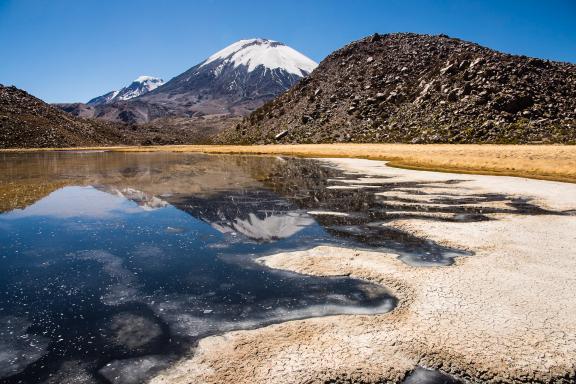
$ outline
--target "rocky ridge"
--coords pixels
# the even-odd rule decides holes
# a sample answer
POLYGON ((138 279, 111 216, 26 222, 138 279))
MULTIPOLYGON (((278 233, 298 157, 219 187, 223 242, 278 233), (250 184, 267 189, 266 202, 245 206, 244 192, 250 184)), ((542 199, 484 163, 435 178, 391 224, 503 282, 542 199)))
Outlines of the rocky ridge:
MULTIPOLYGON (((218 117, 210 118, 199 117, 195 118, 165 118, 141 125, 123 124, 90 118, 89 114, 84 118, 73 116, 15 87, 7 87, 0 85, 0 148, 34 148, 119 145, 150 145, 199 143, 208 144, 212 142, 212 138, 224 129, 237 123, 239 119, 218 117)), ((82 107, 70 105, 77 108, 82 107)))
POLYGON ((51 106, 24 91, 14 87, 7 87, 0 85, 0 148, 23 147, 60 147, 94 145, 131 144, 135 142, 130 134, 111 123, 74 117, 51 106))
POLYGON ((92 99, 85 104, 90 106, 95 106, 121 100, 128 100, 145 94, 155 89, 164 84, 163 80, 159 78, 148 76, 140 76, 127 86, 124 87, 119 90, 112 91, 92 99))
POLYGON ((288 91, 255 111, 241 123, 221 136, 221 141, 227 143, 275 143, 385 142, 420 143, 576 143, 576 65, 501 53, 482 46, 443 35, 435 36, 405 33, 382 35, 376 34, 352 43, 329 55, 312 74, 288 91))

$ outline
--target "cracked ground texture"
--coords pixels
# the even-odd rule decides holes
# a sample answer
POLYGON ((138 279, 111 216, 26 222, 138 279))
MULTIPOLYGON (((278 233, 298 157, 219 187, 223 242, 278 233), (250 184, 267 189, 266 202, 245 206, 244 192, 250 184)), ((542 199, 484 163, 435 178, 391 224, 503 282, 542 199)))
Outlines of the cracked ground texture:
MULTIPOLYGON (((417 365, 437 368, 474 382, 512 383, 537 382, 573 383, 576 378, 576 215, 572 214, 539 216, 493 215, 491 221, 467 223, 403 219, 384 224, 448 245, 473 251, 475 256, 458 258, 454 265, 428 268, 410 266, 398 260, 397 255, 327 246, 263 257, 258 260, 270 267, 323 276, 347 274, 386 286, 399 300, 398 306, 388 314, 335 316, 293 321, 253 330, 231 332, 201 340, 194 354, 154 378, 152 383, 252 383, 399 382, 417 365)), ((534 202, 551 209, 570 211, 576 209, 576 185, 505 177, 444 174, 392 169, 377 161, 341 159, 331 163, 351 172, 385 176, 395 179, 442 180, 462 179, 458 187, 486 192, 503 192, 531 198, 534 202)))

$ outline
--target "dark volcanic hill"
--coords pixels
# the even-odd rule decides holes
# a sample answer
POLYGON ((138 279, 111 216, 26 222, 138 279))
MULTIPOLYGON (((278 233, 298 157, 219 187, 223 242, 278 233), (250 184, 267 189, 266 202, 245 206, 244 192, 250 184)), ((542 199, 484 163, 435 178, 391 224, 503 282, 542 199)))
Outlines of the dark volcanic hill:
MULTIPOLYGON (((148 145, 157 144, 188 144, 195 143, 209 144, 217 133, 239 122, 238 118, 203 117, 193 118, 167 118, 136 126, 127 124, 122 124, 96 119, 76 117, 64 112, 19 89, 0 85, 0 148, 32 148, 49 147, 100 146, 126 144, 148 145)), ((71 109, 79 105, 70 104, 71 109)))
POLYGON ((236 42, 213 55, 162 85, 140 96, 125 100, 118 100, 118 96, 111 98, 112 94, 102 95, 103 103, 91 103, 90 108, 82 104, 62 104, 57 107, 73 114, 129 123, 142 123, 165 117, 196 117, 208 115, 224 115, 243 116, 288 89, 313 70, 317 64, 302 54, 280 42, 263 39, 249 39, 236 42))
POLYGON ((505 54, 471 43, 441 35, 433 36, 408 33, 374 35, 352 43, 328 56, 313 73, 288 91, 255 111, 234 128, 227 131, 220 137, 224 143, 273 143, 381 142, 428 143, 532 143, 537 142, 576 143, 576 65, 505 54))
POLYGON ((106 145, 128 143, 133 143, 133 138, 114 124, 107 122, 84 119, 74 117, 15 87, 5 87, 0 84, 0 148, 25 147, 63 147, 93 145, 106 145))

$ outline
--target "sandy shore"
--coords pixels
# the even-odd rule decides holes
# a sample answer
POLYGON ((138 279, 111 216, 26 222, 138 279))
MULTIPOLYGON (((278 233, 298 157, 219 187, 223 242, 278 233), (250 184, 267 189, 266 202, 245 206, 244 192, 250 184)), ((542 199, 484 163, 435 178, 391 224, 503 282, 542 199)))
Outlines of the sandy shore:
MULTIPOLYGON (((259 154, 277 154, 312 157, 342 157, 363 158, 390 161, 390 165, 397 167, 454 172, 475 173, 518 176, 570 182, 576 182, 576 146, 550 145, 472 145, 442 144, 422 145, 398 144, 304 144, 299 145, 232 146, 206 145, 161 146, 139 147, 108 147, 63 149, 67 150, 99 150, 128 151, 165 151, 188 152, 259 154)), ((34 149, 0 150, 0 152, 54 150, 53 149, 34 149)))
POLYGON ((438 368, 474 381, 515 383, 526 382, 574 382, 576 369, 576 247, 576 215, 566 210, 576 210, 576 185, 506 177, 444 174, 387 168, 382 162, 341 159, 330 162, 347 170, 389 177, 388 182, 403 180, 461 180, 449 191, 500 193, 527 197, 531 201, 552 209, 566 211, 567 215, 493 215, 493 221, 464 223, 402 219, 387 224, 445 244, 474 251, 476 255, 457 259, 453 266, 421 268, 403 264, 395 255, 332 247, 317 247, 309 250, 277 254, 260 259, 268 266, 316 275, 337 275, 346 274, 385 285, 399 298, 399 306, 388 314, 371 316, 339 316, 293 321, 250 331, 238 331, 202 339, 193 357, 184 360, 154 379, 152 383, 299 383, 400 381, 417 365, 438 368))

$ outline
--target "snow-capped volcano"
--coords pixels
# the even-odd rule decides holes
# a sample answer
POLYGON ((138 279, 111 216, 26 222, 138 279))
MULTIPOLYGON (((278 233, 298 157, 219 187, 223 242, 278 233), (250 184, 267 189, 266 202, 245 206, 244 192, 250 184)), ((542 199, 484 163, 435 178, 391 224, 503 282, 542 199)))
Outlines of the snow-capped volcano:
POLYGON ((203 67, 215 61, 220 61, 220 67, 232 62, 234 69, 242 65, 247 67, 248 72, 255 70, 258 66, 262 66, 268 69, 281 69, 289 73, 299 76, 305 76, 314 70, 318 64, 304 55, 290 47, 276 41, 258 38, 238 41, 212 55, 199 66, 203 67))
POLYGON ((151 91, 164 84, 163 80, 159 78, 148 76, 140 76, 131 83, 131 84, 119 90, 112 91, 90 100, 87 104, 93 106, 110 103, 115 101, 128 100, 142 95, 151 91))
POLYGON ((316 68, 317 63, 294 49, 280 42, 259 38, 238 41, 211 55, 206 59, 164 84, 161 79, 145 76, 141 76, 128 86, 118 91, 114 91, 89 101, 88 105, 93 108, 71 109, 65 106, 61 107, 68 112, 86 117, 92 116, 108 120, 130 123, 141 123, 164 117, 197 117, 205 115, 226 115, 239 116, 247 114, 290 88, 316 68))
POLYGON ((176 112, 176 114, 190 116, 200 114, 224 114, 243 115, 261 105, 266 101, 285 91, 311 72, 318 65, 314 61, 285 44, 275 41, 258 38, 238 41, 215 53, 202 62, 169 81, 160 88, 138 99, 159 105, 163 110, 168 109, 176 112))

